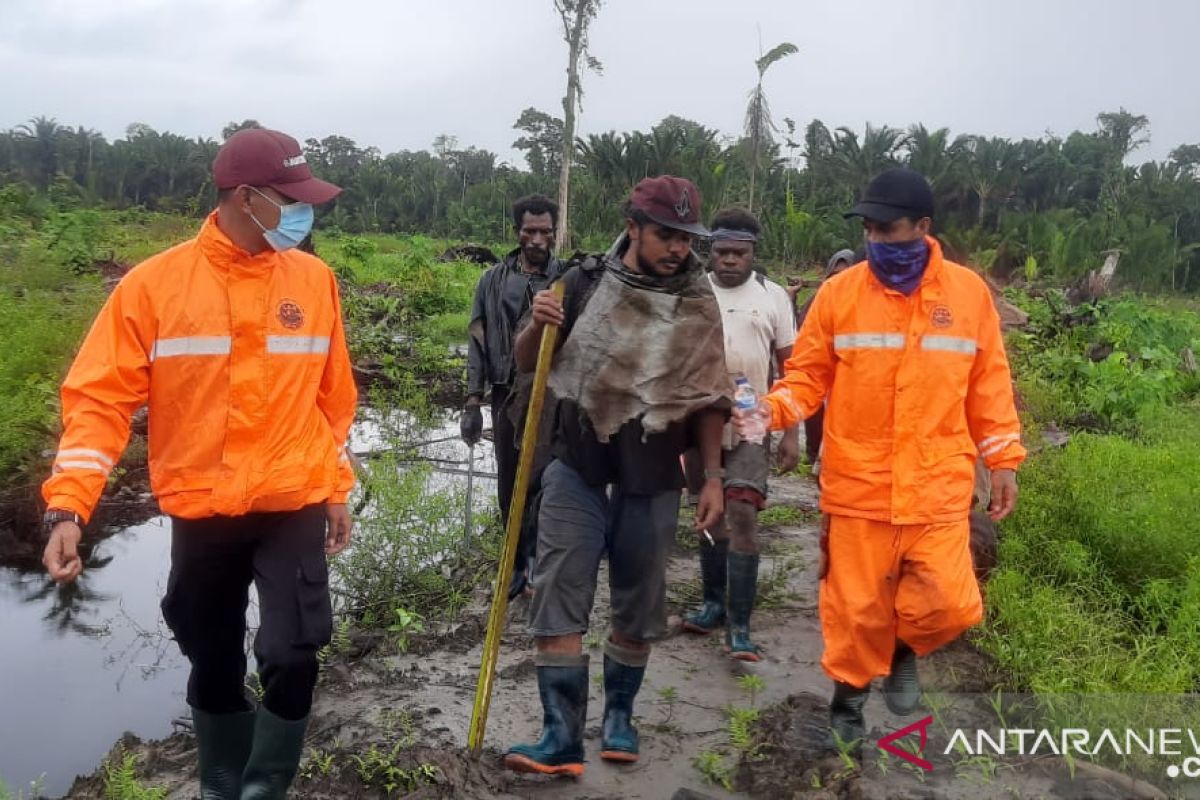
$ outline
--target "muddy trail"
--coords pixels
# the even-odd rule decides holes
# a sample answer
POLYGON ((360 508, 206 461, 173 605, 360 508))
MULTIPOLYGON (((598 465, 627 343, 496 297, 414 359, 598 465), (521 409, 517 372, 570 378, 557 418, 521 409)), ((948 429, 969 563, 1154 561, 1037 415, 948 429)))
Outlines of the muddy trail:
MULTIPOLYGON (((587 771, 579 781, 510 774, 500 767, 501 753, 511 743, 533 739, 541 726, 531 639, 523 630, 527 601, 513 603, 501 653, 483 754, 476 760, 464 748, 480 656, 487 587, 478 587, 474 610, 455 623, 412 639, 406 653, 398 652, 394 639, 381 635, 349 634, 324 668, 301 769, 291 796, 312 799, 410 797, 501 798, 987 798, 1083 798, 1166 797, 1155 788, 1099 768, 1040 757, 1019 761, 943 757, 940 743, 924 750, 934 766, 929 773, 874 748, 877 738, 908 725, 925 711, 904 719, 891 716, 876 692, 866 706, 871 745, 860 768, 816 749, 814 732, 825 725, 830 684, 819 667, 821 644, 817 607, 816 487, 812 479, 789 476, 773 484, 771 523, 764 531, 760 606, 753 625, 765 659, 756 665, 733 661, 722 653, 720 640, 677 633, 655 647, 635 712, 642 739, 642 758, 636 765, 611 765, 599 760, 599 724, 604 695, 598 682, 608 611, 604 575, 586 645, 591 656, 593 678, 586 734, 587 771), (740 731, 731 718, 751 719, 740 731)), ((136 753, 145 784, 165 787, 173 800, 196 798, 195 752, 187 721, 178 720, 176 733, 164 740, 144 743, 129 735, 113 749, 136 753)), ((930 694, 982 695, 1004 681, 986 657, 962 641, 922 661, 923 685, 930 694)), ((669 570, 671 606, 676 614, 699 597, 695 549, 683 522, 669 570)), ((79 800, 104 797, 100 771, 76 781, 67 796, 79 800)))

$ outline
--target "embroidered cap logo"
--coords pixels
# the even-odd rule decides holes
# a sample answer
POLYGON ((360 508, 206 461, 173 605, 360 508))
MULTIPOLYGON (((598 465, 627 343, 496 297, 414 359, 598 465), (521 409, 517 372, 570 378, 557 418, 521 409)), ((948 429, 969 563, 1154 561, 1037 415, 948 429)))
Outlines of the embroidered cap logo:
POLYGON ((305 154, 300 154, 296 156, 285 158, 283 162, 283 167, 288 168, 304 164, 307 164, 305 154))
POLYGON ((684 189, 681 194, 680 200, 673 207, 680 221, 689 221, 692 209, 689 191, 684 189))

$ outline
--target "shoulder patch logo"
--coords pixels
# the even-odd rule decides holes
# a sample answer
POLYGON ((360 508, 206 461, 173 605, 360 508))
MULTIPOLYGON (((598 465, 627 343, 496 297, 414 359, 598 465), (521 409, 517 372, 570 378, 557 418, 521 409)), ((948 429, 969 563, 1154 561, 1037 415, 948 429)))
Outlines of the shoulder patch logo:
POLYGON ((289 299, 284 299, 280 301, 277 310, 277 318, 284 327, 293 330, 298 329, 304 324, 304 313, 302 307, 294 301, 289 299))
POLYGON ((953 324, 953 315, 951 310, 948 306, 942 305, 938 305, 932 310, 930 318, 932 326, 936 328, 943 329, 950 328, 953 324))

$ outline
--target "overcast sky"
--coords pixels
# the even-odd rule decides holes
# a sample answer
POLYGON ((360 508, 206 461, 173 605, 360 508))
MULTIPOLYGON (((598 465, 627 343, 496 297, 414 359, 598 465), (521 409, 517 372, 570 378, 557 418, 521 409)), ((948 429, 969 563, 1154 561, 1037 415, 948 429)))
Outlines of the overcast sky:
MULTIPOLYGON (((954 131, 1018 137, 1094 129, 1096 113, 1123 106, 1151 120, 1152 140, 1135 158, 1162 158, 1179 143, 1200 143, 1200 3, 1193 0, 858 0, 606 0, 592 29, 591 52, 604 64, 604 75, 586 74, 580 133, 648 128, 667 114, 683 115, 731 135, 738 133, 760 48, 791 40, 801 51, 770 69, 765 84, 776 120, 791 116, 802 126, 816 116, 831 127, 873 124, 948 126, 954 131)), ((386 151, 427 148, 441 132, 516 160, 512 124, 528 105, 561 116, 566 49, 551 0, 124 0, 0 0, 0 128, 12 127, 40 114, 99 129, 112 140, 132 121, 190 136, 218 137, 227 121, 253 118, 303 139, 337 133, 386 151)))

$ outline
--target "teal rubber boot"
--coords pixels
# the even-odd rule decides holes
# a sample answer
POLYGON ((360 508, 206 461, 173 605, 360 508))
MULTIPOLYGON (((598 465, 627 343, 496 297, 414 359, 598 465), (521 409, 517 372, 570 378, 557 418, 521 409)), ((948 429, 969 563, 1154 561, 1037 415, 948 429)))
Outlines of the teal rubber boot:
POLYGON ((703 540, 700 545, 700 560, 703 589, 703 603, 700 609, 685 616, 682 627, 688 632, 706 635, 718 629, 724 624, 726 617, 725 601, 726 597, 727 563, 729 539, 717 540, 711 545, 703 540))
POLYGON ((604 667, 605 704, 602 729, 601 758, 612 762, 633 763, 639 759, 639 735, 632 723, 633 704, 644 677, 648 652, 632 651, 610 642, 606 643, 604 667), (624 663, 631 661, 635 664, 624 663))
POLYGON ((758 554, 739 553, 735 552, 728 555, 729 586, 728 623, 727 644, 732 658, 755 663, 761 660, 759 649, 750 639, 750 619, 756 599, 758 573, 760 558, 758 554))
POLYGON ((907 644, 897 641, 892 660, 890 674, 883 680, 883 689, 886 705, 891 712, 898 715, 907 715, 913 713, 919 705, 921 693, 919 681, 916 655, 907 644))
POLYGON ((535 744, 517 744, 509 749, 504 760, 504 766, 512 771, 552 775, 565 775, 578 778, 584 771, 583 734, 588 696, 588 660, 586 656, 550 657, 539 656, 539 660, 558 662, 559 665, 541 664, 537 666, 538 687, 543 709, 543 728, 541 738, 535 744), (562 662, 575 662, 566 665, 562 662))
POLYGON ((192 706, 191 710, 197 742, 201 800, 240 800, 243 772, 249 757, 253 743, 255 715, 254 711, 212 714, 192 706))
POLYGON ((308 723, 308 717, 295 721, 284 720, 260 705, 255 717, 253 746, 242 777, 242 789, 240 800, 284 800, 288 789, 298 769, 308 723))

